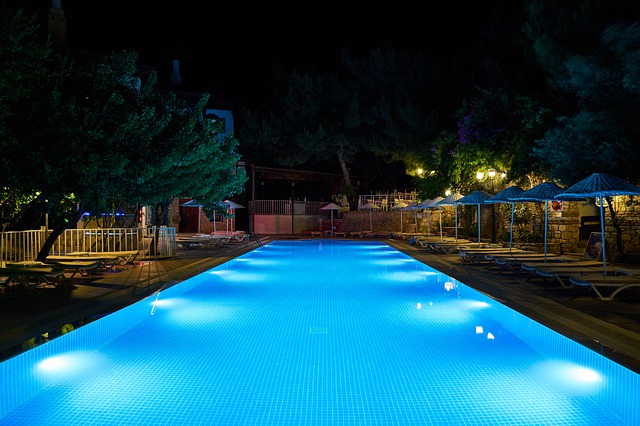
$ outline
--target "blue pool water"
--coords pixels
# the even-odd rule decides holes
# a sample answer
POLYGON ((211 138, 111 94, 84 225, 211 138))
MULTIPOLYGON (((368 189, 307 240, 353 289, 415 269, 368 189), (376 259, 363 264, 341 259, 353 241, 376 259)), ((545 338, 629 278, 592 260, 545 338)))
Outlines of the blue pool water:
POLYGON ((0 425, 508 425, 640 425, 640 380, 637 374, 519 314, 476 291, 380 242, 312 240, 273 242, 0 364, 0 425))

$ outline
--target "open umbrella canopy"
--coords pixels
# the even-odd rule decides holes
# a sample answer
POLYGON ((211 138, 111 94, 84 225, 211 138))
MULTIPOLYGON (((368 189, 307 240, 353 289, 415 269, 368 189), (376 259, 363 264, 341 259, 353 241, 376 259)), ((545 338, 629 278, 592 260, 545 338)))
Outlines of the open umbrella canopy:
POLYGON ((478 244, 480 247, 481 229, 481 214, 480 209, 481 205, 485 204, 486 200, 492 197, 487 191, 477 190, 461 198, 456 201, 457 204, 468 205, 477 205, 477 215, 478 237, 478 244))
POLYGON ((373 231, 372 220, 372 213, 370 213, 374 210, 378 210, 381 208, 380 207, 373 203, 367 203, 359 208, 361 209, 359 210, 369 210, 370 226, 370 231, 373 231))
POLYGON ((371 202, 365 204, 358 209, 363 210, 379 210, 380 208, 380 207, 373 203, 369 203, 371 202))
POLYGON ((200 224, 201 208, 204 206, 197 201, 198 200, 193 199, 184 203, 180 204, 180 206, 191 207, 197 207, 198 209, 198 216, 197 231, 199 235, 200 233, 200 224))
POLYGON ((508 198, 511 200, 518 202, 539 202, 551 200, 554 200, 556 196, 565 190, 553 182, 543 182, 526 191, 522 192, 518 195, 508 198))
POLYGON ((457 201, 465 196, 459 193, 453 193, 436 203, 439 206, 454 206, 454 214, 455 238, 457 242, 458 236, 458 222, 457 201))
POLYGON ((620 178, 603 173, 593 173, 593 174, 571 186, 562 192, 561 195, 555 198, 559 199, 588 198, 604 196, 633 195, 640 195, 640 187, 632 184, 620 178))
POLYGON ((489 203, 511 203, 511 212, 510 235, 510 242, 509 246, 510 252, 513 244, 513 232, 515 209, 515 202, 511 198, 521 195, 524 191, 520 186, 512 185, 499 192, 484 202, 489 203))
POLYGON ((600 202, 600 213, 602 248, 603 273, 606 277, 606 252, 604 214, 604 197, 610 196, 629 195, 640 195, 640 187, 632 184, 620 178, 603 173, 593 173, 593 174, 571 186, 556 196, 556 199, 562 199, 573 200, 587 198, 599 198, 600 202))
POLYGON ((320 208, 322 210, 342 210, 340 209, 342 208, 334 203, 330 203, 320 208))
POLYGON ((523 192, 509 199, 518 202, 545 202, 544 233, 544 258, 546 262, 547 248, 548 220, 548 205, 550 200, 554 200, 556 196, 564 191, 561 187, 554 183, 550 182, 543 182, 530 189, 523 192))
POLYGON ((403 230, 403 213, 404 209, 410 205, 402 201, 399 201, 393 205, 391 209, 394 210, 399 210, 400 212, 400 231, 402 234, 403 230))
POLYGON ((197 201, 198 200, 193 199, 184 203, 180 204, 180 206, 195 207, 202 207, 204 206, 197 201))
MULTIPOLYGON (((438 196, 433 199, 429 200, 427 199, 417 205, 419 209, 432 209, 437 207, 437 203, 442 200, 443 200, 443 197, 438 196)), ((431 235, 431 212, 429 212, 429 216, 427 224, 428 224, 428 228, 427 231, 428 235, 431 235)))
POLYGON ((322 210, 330 210, 331 216, 331 234, 333 237, 334 233, 334 229, 333 212, 335 210, 341 210, 341 207, 332 202, 320 208, 322 210))
POLYGON ((423 209, 428 207, 428 205, 433 201, 430 199, 427 199, 423 200, 414 207, 418 210, 423 209))
POLYGON ((234 210, 242 208, 246 208, 243 205, 236 203, 233 201, 229 200, 225 200, 224 202, 228 207, 230 210, 234 210))
POLYGON ((513 185, 499 192, 487 200, 486 199, 486 203, 515 203, 510 199, 516 197, 520 195, 525 191, 521 187, 513 185))

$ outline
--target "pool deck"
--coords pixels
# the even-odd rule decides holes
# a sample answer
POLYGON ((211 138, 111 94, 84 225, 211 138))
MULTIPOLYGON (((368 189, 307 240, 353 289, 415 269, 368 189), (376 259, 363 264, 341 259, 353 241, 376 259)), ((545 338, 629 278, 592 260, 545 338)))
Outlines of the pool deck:
MULTIPOLYGON (((381 241, 483 293, 590 348, 597 351, 636 372, 640 373, 640 292, 623 292, 611 301, 603 302, 582 288, 567 289, 557 284, 545 283, 539 280, 529 281, 522 275, 509 272, 498 273, 495 266, 487 264, 464 264, 457 254, 434 254, 419 246, 413 246, 405 239, 383 239, 381 241)), ((84 318, 112 312, 150 295, 164 286, 173 285, 223 263, 257 247, 255 239, 248 242, 230 243, 219 248, 179 250, 176 257, 154 261, 140 260, 123 270, 73 278, 71 285, 59 288, 43 288, 29 294, 0 294, 0 361, 13 355, 23 342, 84 318)), ((261 243, 269 242, 272 237, 260 236, 261 243)), ((638 268, 640 265, 625 265, 615 264, 615 268, 630 266, 638 268)), ((293 239, 284 235, 283 239, 293 239)))

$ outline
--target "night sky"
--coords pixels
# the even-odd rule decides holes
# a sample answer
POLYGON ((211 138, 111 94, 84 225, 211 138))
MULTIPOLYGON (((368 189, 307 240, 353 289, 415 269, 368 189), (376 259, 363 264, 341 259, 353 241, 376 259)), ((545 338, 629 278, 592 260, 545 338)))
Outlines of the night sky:
MULTIPOLYGON (((332 70, 338 67, 340 51, 345 48, 354 54, 367 53, 371 48, 390 45, 398 49, 407 48, 418 49, 439 60, 456 61, 469 68, 480 66, 475 59, 490 37, 502 45, 493 47, 498 55, 502 49, 508 55, 517 43, 513 38, 489 33, 495 29, 522 24, 512 16, 520 14, 519 2, 511 0, 484 2, 441 2, 425 5, 418 10, 412 7, 370 7, 347 11, 328 4, 318 3, 300 3, 300 7, 288 8, 263 4, 256 6, 239 2, 227 3, 186 1, 167 3, 134 0, 98 2, 79 0, 61 0, 67 21, 70 47, 105 52, 121 49, 140 52, 142 63, 154 65, 159 70, 161 83, 168 84, 172 59, 179 59, 184 89, 211 93, 225 100, 249 104, 271 93, 270 82, 274 65, 314 67, 321 70, 332 70)), ((14 0, 44 14, 45 23, 50 0, 14 0)))

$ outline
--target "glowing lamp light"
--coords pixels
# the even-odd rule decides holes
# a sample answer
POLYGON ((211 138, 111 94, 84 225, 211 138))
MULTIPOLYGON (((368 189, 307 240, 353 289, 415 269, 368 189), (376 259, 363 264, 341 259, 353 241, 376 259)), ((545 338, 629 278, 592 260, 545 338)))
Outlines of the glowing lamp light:
POLYGON ((479 171, 479 172, 476 173, 476 179, 478 180, 482 180, 484 177, 484 173, 479 171))

